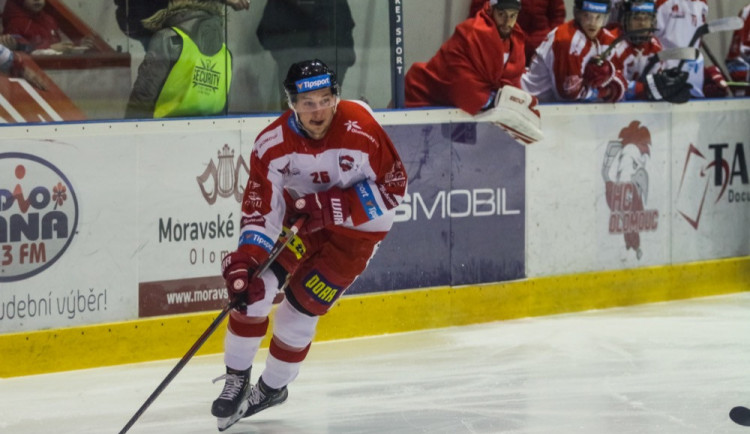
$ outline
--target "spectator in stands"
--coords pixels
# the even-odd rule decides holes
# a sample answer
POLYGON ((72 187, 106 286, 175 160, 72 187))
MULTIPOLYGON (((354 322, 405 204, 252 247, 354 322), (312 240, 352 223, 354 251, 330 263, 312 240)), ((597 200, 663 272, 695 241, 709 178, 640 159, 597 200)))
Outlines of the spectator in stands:
POLYGON ((607 21, 610 5, 610 0, 574 0, 574 18, 553 30, 539 47, 527 71, 522 78, 523 89, 536 96, 542 101, 595 101, 614 102, 624 99, 626 80, 610 59, 611 53, 605 50, 616 40, 615 34, 603 27, 607 21))
MULTIPOLYGON (((564 22, 566 14, 564 0, 521 0, 521 8, 518 16, 517 23, 526 35, 525 40, 525 54, 527 67, 529 65, 537 47, 539 46, 549 32, 556 27, 564 22)), ((473 16, 486 4, 488 0, 472 0, 469 17, 473 16)))
POLYGON ((683 103, 689 101, 691 85, 687 83, 688 73, 679 71, 675 68, 663 72, 663 64, 654 56, 663 50, 661 45, 653 35, 653 30, 656 26, 655 5, 654 0, 624 0, 619 3, 620 9, 619 13, 620 19, 618 31, 623 33, 624 38, 615 48, 612 60, 616 68, 621 68, 628 85, 625 96, 626 100, 664 100, 675 103, 683 103))
POLYGON ((426 63, 420 62, 412 64, 405 77, 405 105, 409 107, 432 106, 455 106, 473 115, 492 107, 498 90, 506 85, 520 87, 520 77, 524 70, 525 62, 523 33, 516 21, 521 4, 520 0, 490 0, 477 14, 459 24, 454 33, 440 48, 433 58, 426 63))
MULTIPOLYGON (((655 35, 665 50, 680 47, 688 47, 695 33, 696 29, 705 23, 708 12, 708 6, 706 1, 684 0, 656 0, 657 29, 655 35)), ((703 97, 704 75, 704 60, 701 53, 696 61, 685 62, 683 69, 689 73, 689 82, 692 86, 691 95, 695 97, 703 97)), ((668 61, 666 66, 670 68, 679 65, 680 61, 668 61)), ((698 48, 701 41, 699 40, 694 42, 692 46, 698 48)))
POLYGON ((152 118, 217 115, 226 112, 227 95, 231 82, 232 57, 224 41, 224 6, 220 0, 171 0, 168 6, 144 21, 144 27, 154 33, 134 84, 126 110, 126 118, 152 118))
POLYGON ((29 53, 33 50, 33 47, 23 38, 19 35, 14 35, 8 34, 4 31, 4 27, 2 23, 2 12, 4 8, 5 4, 5 0, 0 0, 0 44, 13 51, 21 51, 29 53))
POLYGON ((34 48, 32 54, 44 54, 67 53, 75 51, 85 51, 93 47, 93 41, 88 37, 83 38, 78 44, 64 39, 57 21, 45 10, 46 0, 8 0, 3 13, 3 23, 6 33, 23 38, 34 48))
MULTIPOLYGON (((307 58, 317 58, 336 71, 339 84, 342 88, 348 68, 355 63, 356 55, 354 50, 353 31, 355 24, 347 0, 274 0, 266 3, 256 34, 262 47, 270 52, 281 74, 285 74, 292 64, 307 58)), ((283 85, 279 82, 277 99, 281 108, 286 106, 286 96, 283 85)))
POLYGON ((21 53, 15 53, 9 48, 2 44, 0 44, 0 73, 8 76, 24 78, 28 82, 35 87, 42 90, 46 90, 47 87, 44 79, 32 69, 25 64, 24 58, 25 54, 21 53))
MULTIPOLYGON (((124 34, 140 42, 143 46, 144 50, 148 48, 148 44, 154 32, 144 27, 142 20, 149 18, 158 11, 167 7, 170 0, 114 0, 116 7, 115 13, 119 28, 123 31, 124 34)), ((225 4, 231 7, 235 10, 245 10, 249 9, 250 0, 224 0, 225 4)))
MULTIPOLYGON (((734 31, 728 54, 726 60, 726 64, 733 81, 750 85, 750 4, 747 4, 739 13, 740 18, 744 20, 744 25, 741 29, 734 31)), ((750 87, 737 85, 734 89, 735 96, 750 96, 750 87)))

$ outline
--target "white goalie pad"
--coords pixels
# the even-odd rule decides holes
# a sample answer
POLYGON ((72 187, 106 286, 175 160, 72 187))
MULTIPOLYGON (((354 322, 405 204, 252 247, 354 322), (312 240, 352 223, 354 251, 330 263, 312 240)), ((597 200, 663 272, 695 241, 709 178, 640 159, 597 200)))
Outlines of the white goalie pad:
POLYGON ((537 106, 537 99, 530 94, 518 88, 507 85, 500 89, 496 100, 494 109, 490 110, 491 121, 504 130, 512 137, 521 144, 526 145, 531 144, 540 140, 544 137, 541 127, 541 116, 537 106))

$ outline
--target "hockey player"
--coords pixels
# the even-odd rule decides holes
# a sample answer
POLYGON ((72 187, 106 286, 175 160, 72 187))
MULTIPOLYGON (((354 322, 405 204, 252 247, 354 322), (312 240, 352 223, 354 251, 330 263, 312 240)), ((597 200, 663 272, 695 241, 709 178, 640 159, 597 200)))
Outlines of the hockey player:
POLYGON ((438 106, 455 106, 473 115, 492 106, 498 89, 506 85, 520 87, 520 78, 525 66, 524 43, 524 34, 516 22, 521 5, 520 0, 490 0, 476 15, 464 21, 457 26, 453 35, 441 47, 434 57, 426 63, 420 62, 414 63, 405 76, 405 103, 407 107, 438 106))
POLYGON ((436 106, 455 106, 475 116, 492 115, 492 121, 520 143, 525 144, 533 143, 543 138, 540 114, 535 108, 537 99, 520 89, 520 79, 525 63, 523 34, 516 22, 521 5, 520 0, 489 0, 477 14, 458 25, 452 37, 442 45, 437 54, 427 63, 414 63, 405 76, 405 101, 407 107, 436 106))
MULTIPOLYGON (((726 64, 733 81, 750 84, 750 4, 741 9, 739 15, 744 22, 744 26, 734 32, 726 60, 726 64)), ((750 95, 750 88, 746 87, 734 87, 734 94, 737 96, 745 96, 750 95)))
MULTIPOLYGON (((656 0, 656 11, 658 27, 655 35, 665 50, 680 47, 688 47, 697 29, 706 22, 708 8, 706 0, 656 0)), ((685 63, 682 69, 688 72, 689 76, 688 81, 692 86, 691 95, 695 97, 703 97, 704 73, 704 57, 700 54, 697 60, 685 63)), ((679 65, 680 61, 671 60, 666 63, 666 69, 679 65)), ((693 46, 698 49, 700 43, 700 39, 693 46)))
POLYGON ((287 387, 297 376, 310 347, 319 317, 327 312, 350 285, 365 269, 377 246, 391 228, 396 209, 405 194, 407 176, 395 146, 364 103, 340 100, 335 73, 317 59, 295 63, 291 66, 284 82, 290 108, 258 135, 250 159, 250 175, 243 196, 239 247, 222 260, 222 272, 231 296, 246 306, 231 312, 224 344, 226 371, 224 389, 211 407, 222 431, 238 420, 285 401, 288 395, 287 387), (283 226, 302 216, 307 218, 291 247, 284 250, 267 271, 256 278, 251 278, 255 269, 266 259, 283 226), (269 324, 269 313, 279 288, 284 288, 285 297, 275 313, 269 352, 264 369, 256 385, 250 385, 250 369, 269 324))
POLYGON ((626 86, 625 79, 610 60, 601 58, 605 51, 616 38, 615 34, 605 28, 610 6, 609 0, 574 0, 574 19, 562 24, 552 31, 538 48, 529 68, 522 78, 522 86, 524 90, 538 97, 540 101, 596 101, 615 102, 623 99, 626 86))
POLYGON ((625 37, 615 48, 612 60, 616 67, 621 69, 628 85, 625 96, 625 100, 663 100, 675 103, 683 103, 689 101, 691 85, 687 82, 688 74, 674 69, 663 71, 663 62, 656 60, 655 55, 663 50, 658 40, 653 35, 653 30, 656 26, 655 5, 654 0, 626 0, 620 3, 621 29, 625 37))

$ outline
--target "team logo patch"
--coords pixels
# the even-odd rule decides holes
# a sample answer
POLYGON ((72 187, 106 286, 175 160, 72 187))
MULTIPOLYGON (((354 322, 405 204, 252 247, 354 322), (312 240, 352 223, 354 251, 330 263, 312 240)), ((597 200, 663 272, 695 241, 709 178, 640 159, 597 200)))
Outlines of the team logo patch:
POLYGON ((342 292, 342 288, 332 284, 319 274, 317 271, 313 270, 303 281, 303 285, 305 290, 312 298, 321 303, 328 306, 332 304, 342 292))
POLYGON ((354 161, 353 157, 346 155, 344 155, 339 157, 339 165, 342 171, 346 172, 350 170, 354 167, 354 161))

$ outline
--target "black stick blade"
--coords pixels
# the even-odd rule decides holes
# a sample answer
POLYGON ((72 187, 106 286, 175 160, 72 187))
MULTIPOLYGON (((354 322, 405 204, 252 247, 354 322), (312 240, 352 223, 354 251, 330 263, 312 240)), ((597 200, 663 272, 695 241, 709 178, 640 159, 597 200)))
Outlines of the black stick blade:
POLYGON ((746 426, 750 426, 750 410, 746 407, 742 406, 738 406, 731 409, 729 413, 729 416, 731 420, 740 425, 746 426))

